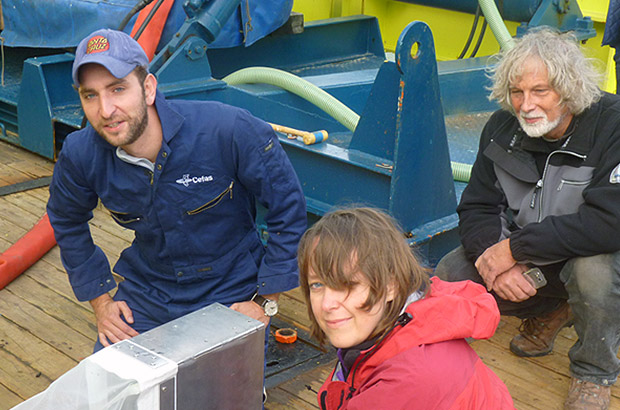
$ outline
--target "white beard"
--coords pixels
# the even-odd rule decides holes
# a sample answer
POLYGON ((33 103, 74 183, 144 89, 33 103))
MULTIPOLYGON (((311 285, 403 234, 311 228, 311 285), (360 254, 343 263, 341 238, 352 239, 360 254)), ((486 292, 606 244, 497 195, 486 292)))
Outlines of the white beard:
POLYGON ((550 122, 546 114, 542 113, 543 114, 520 114, 516 116, 522 128, 526 134, 530 137, 534 138, 538 138, 543 136, 550 132, 557 127, 564 118, 565 114, 560 116, 555 120, 550 122), (535 124, 530 124, 525 121, 525 118, 532 118, 534 117, 542 117, 542 119, 535 124))

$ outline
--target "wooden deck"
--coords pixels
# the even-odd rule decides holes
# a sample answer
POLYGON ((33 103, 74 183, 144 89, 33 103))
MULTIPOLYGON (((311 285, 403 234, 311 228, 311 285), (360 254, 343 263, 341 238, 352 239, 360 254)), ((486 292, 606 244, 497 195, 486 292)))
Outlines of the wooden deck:
MULTIPOLYGON (((54 247, 48 254, 0 292, 0 410, 10 408, 46 388, 50 383, 91 353, 96 335, 93 313, 88 303, 80 303, 75 299, 60 261, 58 248, 54 247)), ((497 332, 490 340, 474 341, 472 345, 487 365, 491 367, 507 385, 514 399, 516 407, 521 410, 532 409, 548 410, 561 409, 569 380, 567 351, 577 337, 572 329, 565 329, 558 339, 554 352, 546 357, 526 359, 517 358, 508 351, 507 347, 519 324, 514 318, 503 318, 497 332)), ((4 251, 30 229, 44 213, 48 193, 47 188, 39 188, 0 197, 0 252, 4 251)), ((306 372, 269 390, 266 408, 270 410, 283 409, 317 409, 316 392, 333 366, 329 364, 306 372)), ((0 187, 51 175, 54 163, 0 141, 0 187)), ((113 265, 123 248, 129 244, 132 234, 116 225, 106 213, 97 208, 91 227, 93 237, 106 253, 113 265)), ((302 328, 307 328, 306 310, 298 288, 283 296, 280 318, 302 328)), ((614 386, 611 409, 620 409, 620 388, 614 386)))

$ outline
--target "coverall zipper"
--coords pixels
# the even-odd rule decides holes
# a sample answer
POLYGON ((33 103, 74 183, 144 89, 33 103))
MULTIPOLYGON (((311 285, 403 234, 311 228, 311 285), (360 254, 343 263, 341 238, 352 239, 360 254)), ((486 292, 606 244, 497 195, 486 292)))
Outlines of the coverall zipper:
POLYGON ((232 188, 233 190, 234 181, 231 182, 227 189, 217 196, 217 197, 196 209, 187 212, 188 215, 194 215, 199 213, 205 210, 213 207, 217 205, 224 197, 228 193, 230 193, 230 200, 233 196, 232 188))

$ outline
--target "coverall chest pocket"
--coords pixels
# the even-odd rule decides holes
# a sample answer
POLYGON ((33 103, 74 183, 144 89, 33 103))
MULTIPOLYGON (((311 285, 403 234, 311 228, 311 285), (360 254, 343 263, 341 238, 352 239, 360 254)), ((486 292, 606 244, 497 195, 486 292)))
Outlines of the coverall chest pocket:
POLYGON ((216 186, 204 193, 194 200, 190 202, 190 207, 186 211, 186 215, 196 215, 216 207, 227 200, 232 200, 233 196, 234 180, 232 180, 226 185, 222 185, 216 186))
POLYGON ((115 222, 124 227, 129 229, 136 230, 144 223, 144 218, 141 212, 134 211, 128 210, 113 210, 107 207, 106 208, 115 222))

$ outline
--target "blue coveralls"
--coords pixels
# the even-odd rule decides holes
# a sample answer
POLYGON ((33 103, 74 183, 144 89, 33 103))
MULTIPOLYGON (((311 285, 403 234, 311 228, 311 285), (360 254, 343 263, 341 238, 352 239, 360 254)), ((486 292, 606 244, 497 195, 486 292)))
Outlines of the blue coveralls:
POLYGON ((67 136, 55 167, 47 210, 61 251, 61 257, 76 297, 81 301, 91 300, 116 287, 106 256, 93 242, 88 225, 99 198, 120 225, 136 232, 132 245, 123 251, 113 270, 124 277, 114 298, 126 301, 134 314, 134 330, 142 332, 215 302, 229 305, 236 302, 249 300, 257 290, 261 295, 282 292, 298 286, 296 252, 298 241, 307 224, 304 196, 294 170, 270 126, 241 109, 216 102, 174 100, 169 102, 158 91, 155 104, 163 129, 163 141, 152 172, 146 168, 119 160, 115 148, 103 140, 90 126, 67 136), (268 246, 263 247, 255 222, 255 199, 267 208, 268 246))

